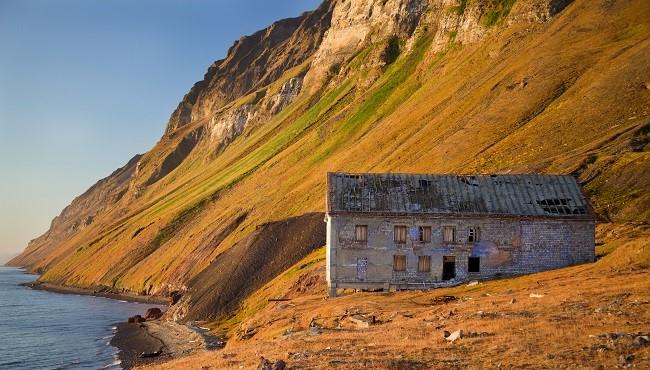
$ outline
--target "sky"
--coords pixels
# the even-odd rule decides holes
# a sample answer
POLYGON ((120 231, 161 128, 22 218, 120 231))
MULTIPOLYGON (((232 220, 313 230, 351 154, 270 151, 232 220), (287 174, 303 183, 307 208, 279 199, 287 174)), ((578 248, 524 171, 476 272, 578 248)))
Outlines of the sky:
POLYGON ((74 198, 97 181, 123 165, 136 154, 149 150, 161 136, 169 116, 193 83, 201 79, 212 61, 223 58, 234 41, 283 18, 297 16, 318 6, 320 0, 188 0, 0 0, 0 263, 22 250, 28 241, 46 232, 52 219, 74 198))

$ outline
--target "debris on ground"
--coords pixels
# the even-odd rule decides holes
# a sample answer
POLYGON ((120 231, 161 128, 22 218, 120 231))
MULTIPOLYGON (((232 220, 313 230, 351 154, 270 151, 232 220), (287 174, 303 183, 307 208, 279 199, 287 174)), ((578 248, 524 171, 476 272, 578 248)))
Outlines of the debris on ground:
POLYGON ((314 323, 312 323, 309 328, 308 331, 308 335, 314 336, 316 335, 320 335, 322 332, 322 328, 318 325, 314 323))
POLYGON ((357 327, 362 328, 367 328, 376 323, 376 317, 374 316, 367 317, 363 315, 358 314, 349 317, 349 320, 353 322, 357 327))
POLYGON ((431 304, 434 305, 445 304, 456 301, 458 299, 456 296, 450 295, 441 295, 443 296, 438 296, 431 299, 431 304))
POLYGON ((445 338, 448 341, 453 342, 463 337, 463 331, 461 330, 457 330, 445 338))

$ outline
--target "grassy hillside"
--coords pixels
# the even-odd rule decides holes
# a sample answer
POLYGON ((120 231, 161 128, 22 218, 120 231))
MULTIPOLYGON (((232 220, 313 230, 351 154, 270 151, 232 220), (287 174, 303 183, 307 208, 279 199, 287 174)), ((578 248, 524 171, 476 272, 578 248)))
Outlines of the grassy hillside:
MULTIPOLYGON (((359 171, 519 173, 536 172, 577 175, 604 221, 647 223, 650 219, 650 156, 648 150, 650 106, 650 9, 643 0, 593 2, 576 0, 550 18, 531 18, 528 9, 546 1, 476 1, 449 7, 431 6, 413 32, 389 37, 370 37, 345 59, 330 66, 322 80, 306 89, 277 113, 263 114, 230 141, 216 144, 208 138, 216 118, 244 107, 268 113, 267 105, 291 79, 303 76, 313 68, 311 57, 285 71, 277 81, 225 104, 215 116, 191 121, 162 138, 154 148, 140 159, 126 191, 104 207, 92 222, 43 247, 34 245, 30 258, 20 256, 14 263, 44 270, 43 281, 83 287, 105 286, 113 290, 165 295, 174 290, 193 291, 192 280, 213 263, 238 264, 237 260, 219 261, 219 256, 247 241, 263 224, 324 210, 325 174, 329 171, 359 171), (449 16, 458 21, 458 29, 448 32, 440 27, 449 16), (461 26, 473 20, 475 26, 469 32, 461 26)), ((309 254, 308 247, 286 261, 268 261, 288 266, 309 254)), ((193 312, 187 304, 177 310, 178 318, 193 312)), ((274 271, 254 286, 262 286, 280 272, 274 271)), ((324 225, 316 218, 310 228, 324 225)))
POLYGON ((650 364, 650 346, 636 337, 650 335, 647 324, 650 320, 650 233, 649 227, 601 225, 598 230, 599 259, 596 263, 512 278, 436 290, 386 293, 347 293, 340 297, 327 300, 322 261, 323 254, 316 251, 251 296, 234 317, 218 326, 230 339, 223 350, 198 354, 151 367, 155 369, 224 369, 257 368, 261 356, 274 361, 283 359, 291 369, 361 369, 534 368, 647 368, 650 364), (453 342, 445 340, 443 333, 463 330, 466 336, 453 342), (353 321, 359 315, 365 318, 375 317, 375 323, 365 327, 353 321), (290 298, 281 302, 268 302, 269 298, 290 298))

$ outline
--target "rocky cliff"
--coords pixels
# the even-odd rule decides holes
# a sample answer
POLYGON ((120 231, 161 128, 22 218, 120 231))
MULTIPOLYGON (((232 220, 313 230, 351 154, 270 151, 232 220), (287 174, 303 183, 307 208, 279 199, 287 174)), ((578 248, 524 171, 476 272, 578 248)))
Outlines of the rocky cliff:
POLYGON ((50 231, 35 240, 11 263, 45 271, 41 279, 53 283, 159 295, 179 292, 186 295, 172 311, 176 318, 218 318, 324 241, 317 230, 325 226, 316 214, 324 209, 325 175, 327 171, 471 172, 573 174, 584 185, 602 220, 644 223, 650 219, 650 186, 648 148, 650 112, 650 10, 642 0, 327 0, 315 11, 282 21, 236 42, 223 60, 211 64, 203 80, 195 84, 171 116, 164 136, 154 147, 81 195, 53 221, 50 231), (248 264, 238 271, 237 289, 226 286, 231 268, 244 263, 248 264), (273 237, 274 229, 293 235, 273 237), (263 251, 265 259, 248 258, 263 251), (220 308, 209 309, 218 300, 220 308))

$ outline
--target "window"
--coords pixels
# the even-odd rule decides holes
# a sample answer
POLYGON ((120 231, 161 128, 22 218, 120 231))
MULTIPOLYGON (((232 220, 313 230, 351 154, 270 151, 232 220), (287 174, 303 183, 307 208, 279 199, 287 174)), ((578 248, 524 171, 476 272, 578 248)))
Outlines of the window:
POLYGON ((451 243, 455 242, 456 238, 456 231, 454 226, 444 226, 443 229, 443 241, 447 243, 451 243))
POLYGON ((418 272, 430 272, 431 268, 431 257, 429 256, 419 256, 418 259, 418 272))
POLYGON ((480 257, 468 257, 468 272, 480 272, 480 257))
POLYGON ((419 241, 422 242, 430 242, 431 240, 431 227, 427 226, 420 226, 419 229, 419 241))
POLYGON ((407 226, 395 226, 394 229, 394 241, 397 243, 406 243, 407 230, 407 226))
POLYGON ((480 229, 477 227, 470 227, 469 230, 468 237, 468 241, 471 242, 476 242, 480 241, 480 229))
POLYGON ((402 255, 394 255, 394 261, 393 265, 394 271, 406 271, 406 256, 402 255))
POLYGON ((367 225, 356 225, 355 228, 355 241, 358 241, 365 242, 368 240, 367 225))

